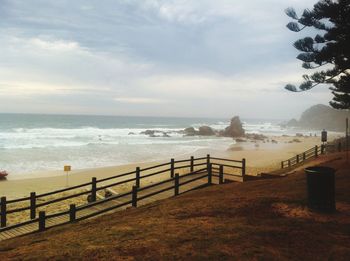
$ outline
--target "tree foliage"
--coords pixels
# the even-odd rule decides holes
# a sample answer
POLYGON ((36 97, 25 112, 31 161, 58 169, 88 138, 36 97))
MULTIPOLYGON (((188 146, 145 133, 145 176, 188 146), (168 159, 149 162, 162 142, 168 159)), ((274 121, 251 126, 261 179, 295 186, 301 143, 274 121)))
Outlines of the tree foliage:
POLYGON ((298 88, 292 84, 288 84, 285 88, 293 92, 304 91, 311 89, 321 84, 327 84, 331 85, 330 89, 334 95, 333 99, 330 103, 331 106, 338 109, 350 109, 350 0, 321 0, 314 5, 312 10, 306 9, 299 18, 294 8, 287 8, 285 11, 288 16, 294 20, 287 24, 287 28, 294 32, 299 32, 307 28, 313 28, 320 33, 313 37, 306 37, 295 42, 294 47, 301 52, 296 58, 303 62, 302 67, 313 72, 309 75, 303 75, 304 81, 298 88))

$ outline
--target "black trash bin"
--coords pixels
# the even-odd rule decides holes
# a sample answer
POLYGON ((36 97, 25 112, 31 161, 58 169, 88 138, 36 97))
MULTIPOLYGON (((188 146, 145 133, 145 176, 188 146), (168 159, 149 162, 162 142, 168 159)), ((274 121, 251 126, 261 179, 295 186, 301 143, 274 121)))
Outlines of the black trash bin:
POLYGON ((319 211, 324 212, 330 213, 335 211, 335 169, 328 167, 310 167, 305 169, 306 176, 307 180, 308 207, 311 209, 319 211))

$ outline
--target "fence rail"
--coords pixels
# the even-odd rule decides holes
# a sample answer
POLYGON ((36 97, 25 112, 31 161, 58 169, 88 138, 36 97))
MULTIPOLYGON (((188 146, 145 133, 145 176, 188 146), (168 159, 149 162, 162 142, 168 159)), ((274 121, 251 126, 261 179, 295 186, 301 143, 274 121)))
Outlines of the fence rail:
POLYGON ((325 153, 325 145, 316 146, 318 145, 309 149, 299 154, 284 161, 281 161, 281 169, 288 168, 290 168, 303 162, 309 159, 319 157, 317 156, 321 155, 325 153))
POLYGON ((41 194, 31 193, 29 197, 8 200, 5 196, 1 197, 0 204, 0 240, 2 239, 1 234, 6 232, 14 234, 11 230, 22 230, 21 234, 27 234, 32 232, 45 230, 47 228, 96 216, 106 212, 130 205, 136 207, 139 202, 159 194, 173 190, 173 196, 180 195, 180 188, 185 188, 182 193, 204 185, 210 185, 213 181, 213 177, 217 177, 219 185, 224 182, 224 175, 240 177, 244 180, 246 169, 246 163, 245 159, 240 160, 234 160, 211 157, 208 154, 206 157, 198 158, 191 157, 190 159, 178 160, 171 159, 170 162, 148 167, 142 169, 138 167, 133 171, 97 180, 94 176, 90 182, 41 194), (51 213, 39 210, 39 208, 61 202, 64 206, 64 201, 87 195, 87 202, 79 205, 75 204, 66 204, 67 210, 51 213), (131 190, 126 193, 106 195, 102 198, 98 193, 99 191, 114 188, 120 185, 130 185, 131 190), (15 224, 8 225, 7 219, 9 214, 15 213, 27 215, 28 219, 15 224), (142 180, 156 175, 163 176, 161 180, 154 183, 145 185, 141 184, 142 180), (186 174, 180 175, 174 172, 182 169, 189 170, 186 174), (19 203, 24 203, 28 206, 15 207, 19 203), (59 195, 66 192, 71 192, 71 195, 59 195), (239 173, 231 173, 230 170, 238 170, 239 173), (38 199, 43 200, 46 199, 46 201, 38 203, 38 199), (47 198, 47 197, 58 196, 55 198, 47 198), (203 180, 204 178, 205 182, 197 182, 203 180), (108 181, 108 184, 101 184, 108 181), (125 180, 117 180, 123 178, 125 180))

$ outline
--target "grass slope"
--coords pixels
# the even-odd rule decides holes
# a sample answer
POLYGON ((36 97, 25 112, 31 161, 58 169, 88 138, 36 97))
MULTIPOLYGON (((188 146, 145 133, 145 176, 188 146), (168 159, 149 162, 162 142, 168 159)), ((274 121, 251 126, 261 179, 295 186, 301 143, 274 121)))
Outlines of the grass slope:
MULTIPOLYGON (((306 186, 303 170, 285 178, 242 183, 232 183, 219 186, 213 186, 139 208, 103 216, 95 219, 46 231, 46 232, 0 242, 0 260, 24 260, 57 259, 61 260, 76 259, 137 260, 256 260, 350 260, 350 168, 344 159, 332 160, 324 165, 335 167, 338 171, 336 175, 337 213, 330 215, 319 214, 308 211, 306 207, 306 186)), ((334 156, 344 158, 345 154, 339 154, 334 156)))

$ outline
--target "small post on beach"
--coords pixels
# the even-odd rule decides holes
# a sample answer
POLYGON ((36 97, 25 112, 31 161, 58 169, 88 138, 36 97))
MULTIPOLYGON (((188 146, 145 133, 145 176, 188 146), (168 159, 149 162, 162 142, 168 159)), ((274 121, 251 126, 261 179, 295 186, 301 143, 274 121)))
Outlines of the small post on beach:
POLYGON ((315 149, 315 157, 318 157, 318 146, 316 144, 315 149))
POLYGON ((71 166, 70 165, 66 165, 64 166, 64 170, 66 173, 66 187, 70 186, 69 185, 68 175, 71 170, 71 166))
POLYGON ((322 156, 325 152, 325 146, 323 143, 321 146, 321 154, 322 156))
POLYGON ((91 202, 95 202, 96 201, 97 185, 97 181, 96 177, 93 177, 92 180, 91 185, 92 183, 91 196, 91 202))
POLYGON ((35 219, 36 217, 36 194, 35 192, 31 192, 30 195, 30 217, 31 219, 35 219))
POLYGON ((208 165, 208 171, 207 169, 208 173, 208 184, 211 185, 212 183, 212 165, 210 162, 208 165))
POLYGON ((284 163, 285 162, 281 161, 281 169, 285 168, 284 167, 284 163))
POLYGON ((70 218, 70 222, 74 222, 76 219, 76 205, 74 204, 70 204, 69 214, 70 218))
POLYGON ((224 182, 224 172, 223 169, 224 171, 224 166, 222 165, 220 165, 219 168, 219 184, 223 184, 224 182))
POLYGON ((192 173, 194 170, 194 158, 195 157, 191 156, 190 163, 190 172, 192 173))
POLYGON ((296 162, 298 165, 299 161, 299 154, 297 154, 296 157, 296 162))
POLYGON ((303 161, 307 160, 306 159, 306 153, 304 151, 303 156, 303 161))
POLYGON ((136 186, 133 186, 132 189, 132 207, 135 207, 136 209, 137 205, 137 192, 138 190, 136 186))
POLYGON ((175 161, 172 157, 170 164, 171 165, 170 170, 170 174, 171 178, 174 178, 174 174, 175 168, 174 170, 175 165, 175 161))
POLYGON ((291 165, 291 160, 288 160, 288 166, 290 169, 291 165))
POLYGON ((40 211, 39 214, 39 218, 38 223, 39 221, 39 226, 38 230, 40 231, 44 231, 46 227, 46 223, 45 225, 46 220, 46 216, 45 211, 40 211))
POLYGON ((0 227, 6 227, 7 223, 7 202, 6 197, 1 197, 1 222, 0 227))
POLYGON ((174 187, 175 191, 174 192, 175 196, 179 195, 179 175, 177 172, 175 175, 175 181, 174 179, 175 183, 174 187))
POLYGON ((243 182, 246 174, 246 160, 244 157, 242 160, 242 174, 243 182))
POLYGON ((136 167, 136 187, 139 188, 140 186, 140 167, 136 167))

